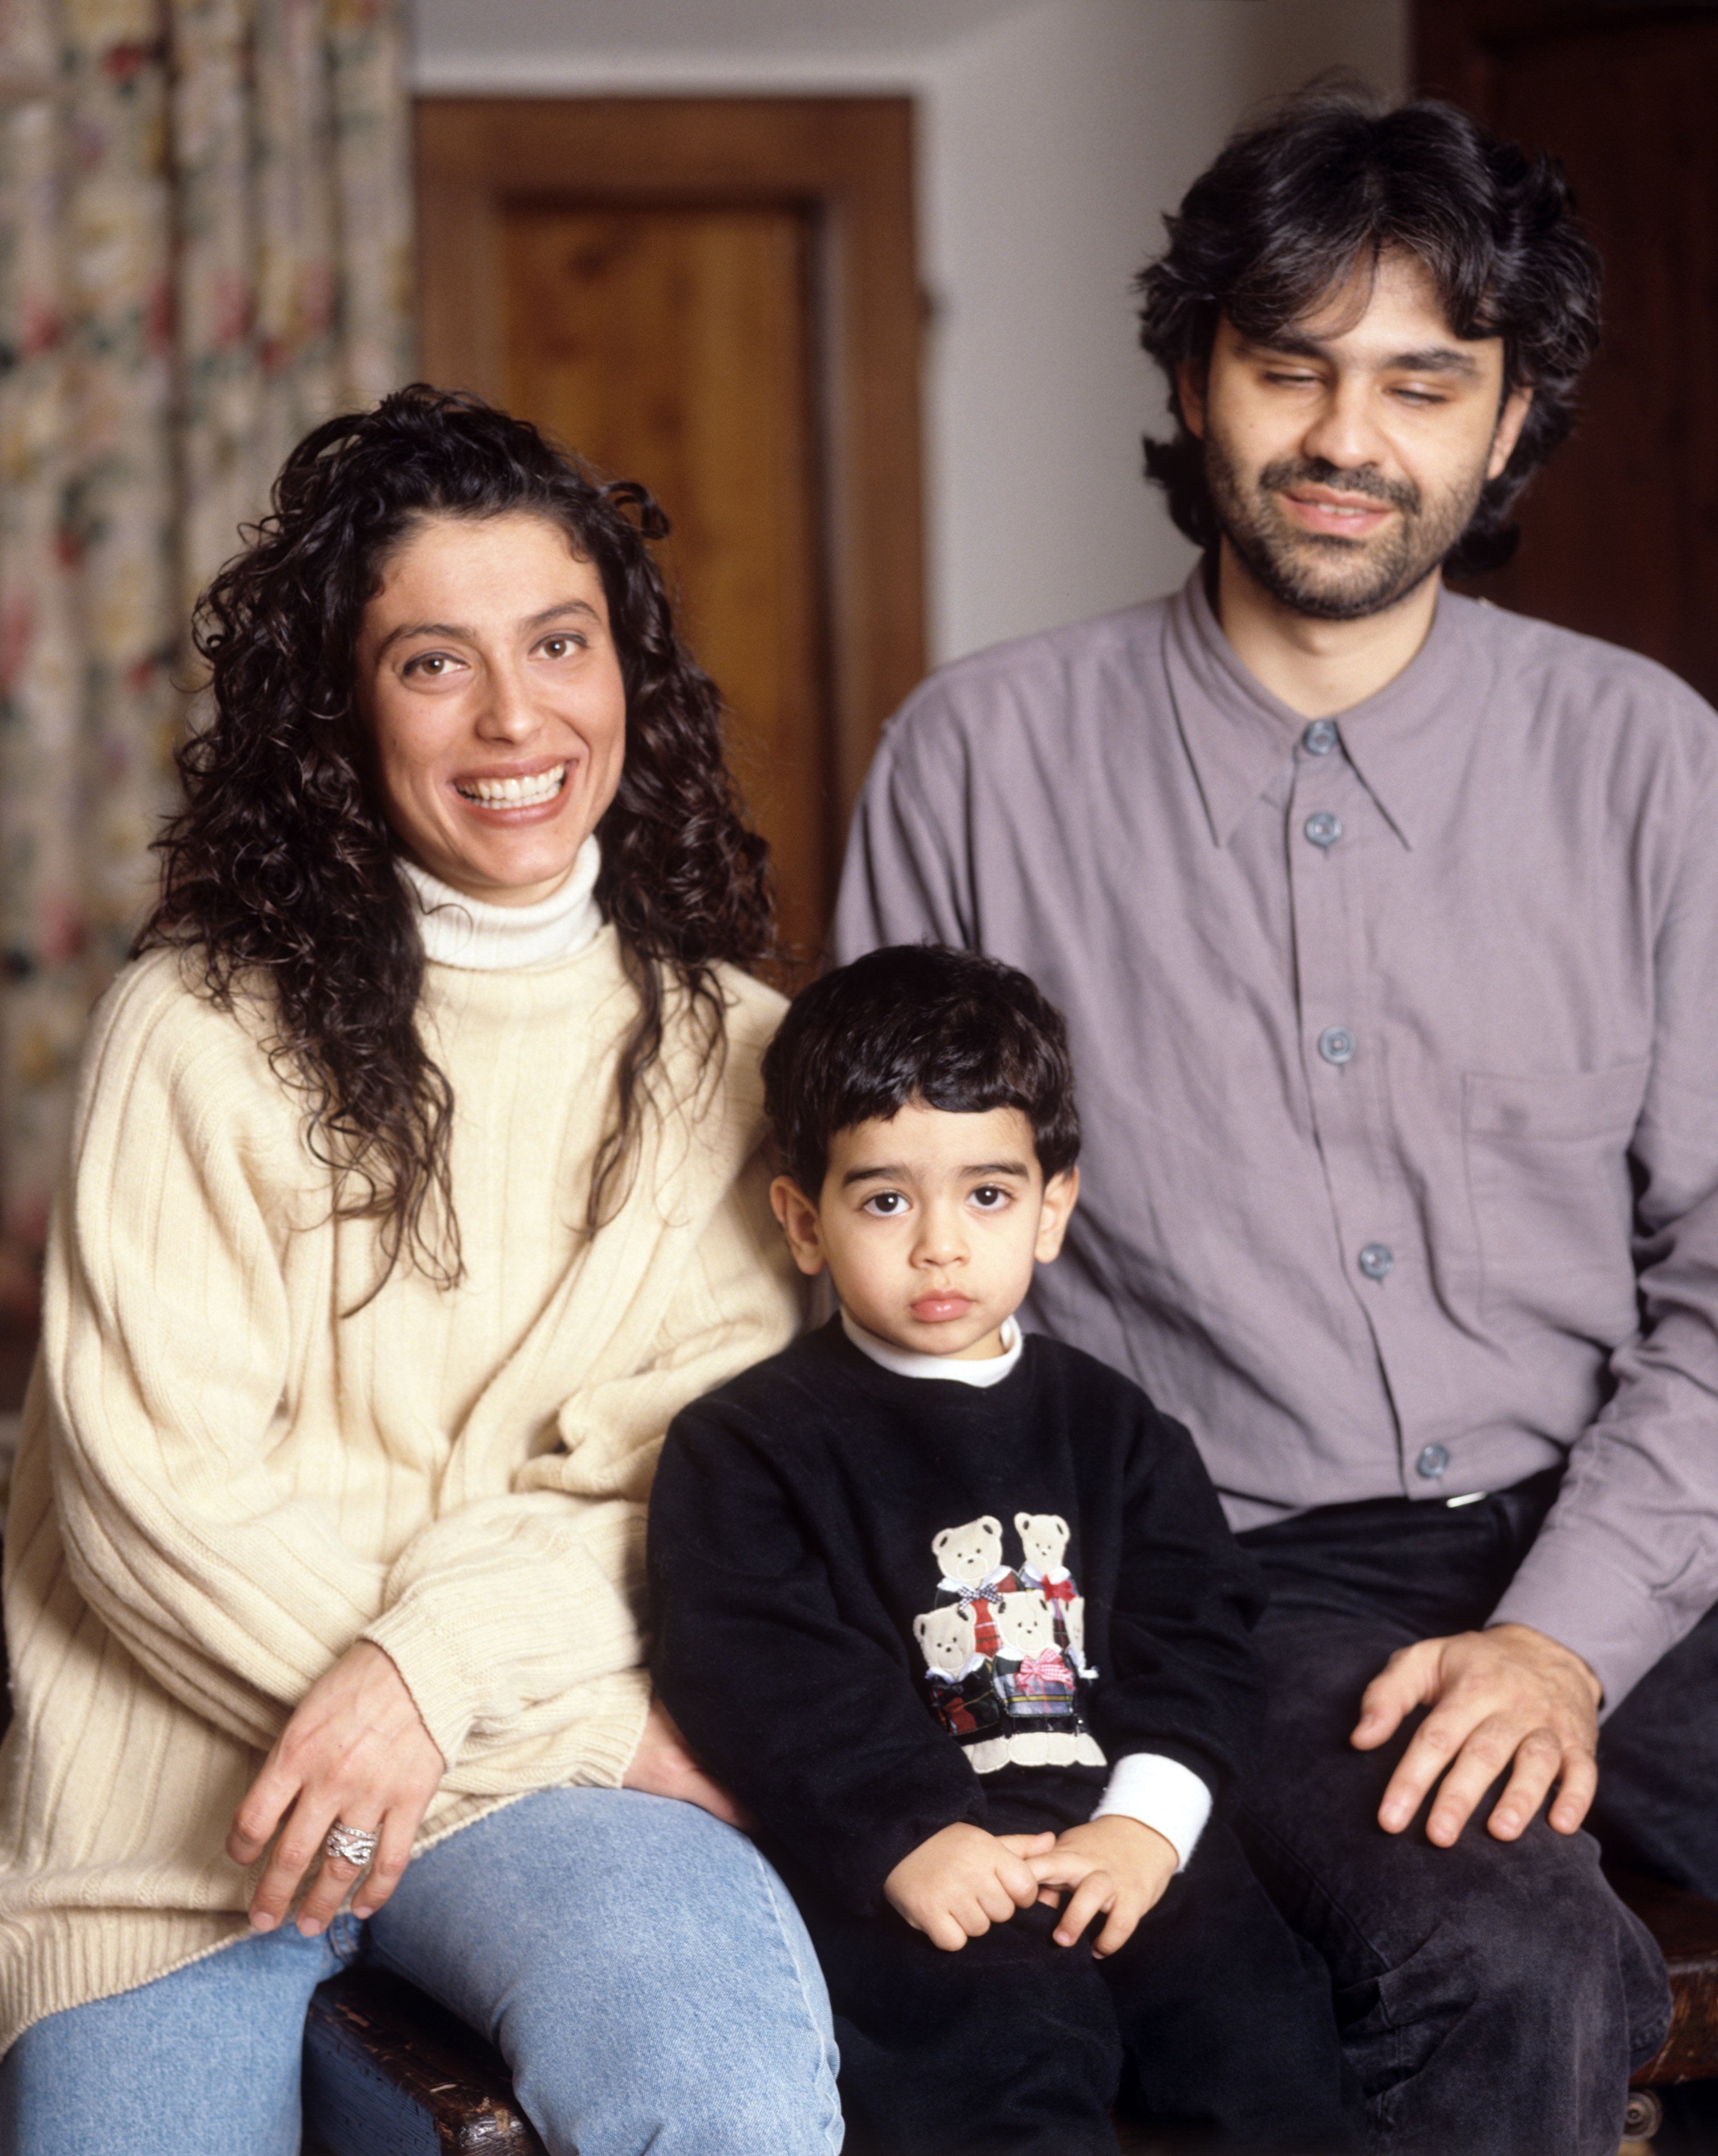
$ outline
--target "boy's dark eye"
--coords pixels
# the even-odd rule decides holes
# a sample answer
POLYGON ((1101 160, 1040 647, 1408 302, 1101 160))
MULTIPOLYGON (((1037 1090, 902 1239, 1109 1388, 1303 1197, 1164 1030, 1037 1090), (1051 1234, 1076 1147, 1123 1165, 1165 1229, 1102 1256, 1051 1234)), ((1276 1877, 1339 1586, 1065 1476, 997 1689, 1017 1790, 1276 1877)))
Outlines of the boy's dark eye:
POLYGON ((1000 1186, 978 1186, 971 1194, 972 1201, 982 1209, 995 1209, 1007 1202, 1008 1193, 1000 1186))
POLYGON ((884 1217, 891 1217, 905 1208, 905 1201, 902 1194, 886 1191, 874 1194, 865 1201, 864 1209, 884 1217))

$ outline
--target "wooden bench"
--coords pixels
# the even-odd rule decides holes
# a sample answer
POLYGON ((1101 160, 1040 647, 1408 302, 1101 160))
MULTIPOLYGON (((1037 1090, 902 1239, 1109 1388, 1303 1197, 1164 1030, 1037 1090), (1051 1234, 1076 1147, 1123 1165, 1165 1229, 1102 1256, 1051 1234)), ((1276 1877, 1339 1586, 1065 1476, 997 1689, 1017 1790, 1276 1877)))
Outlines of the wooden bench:
POLYGON ((1662 2120, 1662 2107, 1655 2091, 1673 2084, 1718 2078, 1718 1902, 1619 1870, 1607 1872, 1613 1888, 1651 1931, 1664 1956, 1671 1982, 1673 2014, 1670 2030, 1658 2054, 1633 2076, 1625 2148, 1647 2149, 1662 2120))
MULTIPOLYGON (((381 1970, 359 1965, 319 1989, 307 2022, 304 2077, 307 2156, 542 2156, 542 2144, 517 2107, 505 2062, 493 2047, 410 1985, 381 1970)), ((1718 1902, 1631 1875, 1613 1872, 1613 1887, 1649 1926, 1665 1957, 1674 1999, 1671 2030, 1658 2055, 1633 2077, 1623 2156, 1648 2156, 1663 2115, 1656 2089, 1677 2082, 1718 2078, 1718 1902)))
POLYGON ((318 1987, 307 2018, 303 2072, 305 2156, 544 2156, 543 2143, 516 2105, 505 2063, 488 2042, 410 1984, 382 1969, 360 1965, 318 1987))

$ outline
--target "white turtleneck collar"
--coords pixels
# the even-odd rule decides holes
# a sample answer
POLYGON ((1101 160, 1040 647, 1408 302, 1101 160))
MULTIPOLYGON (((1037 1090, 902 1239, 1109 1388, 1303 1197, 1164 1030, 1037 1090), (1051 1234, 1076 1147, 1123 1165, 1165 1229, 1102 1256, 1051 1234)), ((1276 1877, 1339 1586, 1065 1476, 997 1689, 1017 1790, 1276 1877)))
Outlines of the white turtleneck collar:
POLYGON ((397 857, 399 872, 415 898, 425 955, 432 962, 472 971, 497 971, 550 965, 574 956, 593 939, 603 922, 594 892, 601 863, 599 843, 593 834, 582 845, 566 882, 547 899, 525 906, 500 906, 470 897, 443 883, 403 855, 397 857))
POLYGON ((897 1374, 911 1378, 948 1380, 980 1388, 992 1386, 1008 1377, 1018 1364, 1023 1349, 1023 1336, 1012 1315, 1000 1329, 1003 1352, 993 1358, 973 1361, 905 1349, 875 1335, 856 1322, 844 1307, 840 1313, 843 1329, 853 1345, 874 1362, 897 1374))

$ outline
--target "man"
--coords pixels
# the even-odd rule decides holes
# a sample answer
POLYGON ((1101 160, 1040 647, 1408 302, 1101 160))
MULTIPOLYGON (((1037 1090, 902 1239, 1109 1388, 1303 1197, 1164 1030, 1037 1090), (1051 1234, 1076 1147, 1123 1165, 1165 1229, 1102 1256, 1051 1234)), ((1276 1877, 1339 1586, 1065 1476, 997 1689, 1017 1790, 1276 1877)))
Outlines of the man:
POLYGON ((1628 2074, 1661 2040, 1668 2007, 1659 1957, 1598 1876, 1598 1850, 1683 1885, 1718 1890, 1718 716, 1649 662, 1444 592, 1439 572, 1505 557, 1512 500, 1571 424, 1572 388, 1597 337, 1597 270, 1555 172, 1431 102, 1386 112, 1329 92, 1308 94, 1234 139, 1169 222, 1170 248, 1142 278, 1144 344, 1169 373, 1177 438, 1147 457, 1205 562, 1176 598, 981 654, 929 681, 891 725, 859 808, 838 915, 838 953, 927 935, 988 951, 1029 971, 1069 1016, 1089 1138, 1086 1201, 1033 1306, 1038 1325, 1131 1370, 1189 1424, 1274 1592, 1260 1634, 1274 1705, 1244 1828, 1261 1876, 1331 1966, 1337 2011, 1382 2150, 1417 2156, 1615 2156, 1628 2074))

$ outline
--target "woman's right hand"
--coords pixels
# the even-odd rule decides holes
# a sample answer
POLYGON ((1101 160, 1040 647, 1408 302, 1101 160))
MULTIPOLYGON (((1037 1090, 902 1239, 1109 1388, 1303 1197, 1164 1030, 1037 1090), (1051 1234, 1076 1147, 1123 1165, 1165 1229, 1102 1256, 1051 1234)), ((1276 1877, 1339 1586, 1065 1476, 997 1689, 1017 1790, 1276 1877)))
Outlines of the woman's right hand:
POLYGON ((706 1772, 686 1747, 678 1728, 659 1700, 653 1697, 641 1740, 621 1782, 623 1788, 695 1804, 730 1825, 744 1828, 751 1822, 731 1794, 706 1772))
POLYGON ((408 1686, 391 1658, 375 1644, 360 1640, 309 1688, 238 1806, 226 1846, 230 1858, 242 1866, 254 1864, 278 1830, 276 1846, 249 1906, 250 1922, 260 1932, 277 1927, 308 1871, 321 1860, 297 1917, 298 1930, 310 1936, 323 1931, 364 1867, 324 1852, 328 1830, 336 1823, 380 1834, 375 1856, 353 1900, 354 1914, 366 1917, 387 1900, 407 1866, 418 1825, 445 1770, 443 1756, 427 1730, 408 1686))

